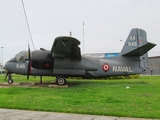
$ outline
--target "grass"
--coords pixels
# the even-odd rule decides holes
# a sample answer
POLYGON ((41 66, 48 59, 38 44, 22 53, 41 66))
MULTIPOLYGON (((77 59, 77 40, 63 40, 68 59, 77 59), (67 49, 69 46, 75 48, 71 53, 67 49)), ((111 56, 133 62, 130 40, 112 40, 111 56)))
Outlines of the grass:
MULTIPOLYGON (((29 110, 47 111, 54 112, 78 113, 83 114, 105 115, 110 116, 130 117, 147 118, 160 118, 160 103, 159 105, 160 97, 160 76, 141 76, 137 79, 110 80, 68 80, 68 82, 71 86, 67 88, 50 88, 46 87, 36 88, 17 87, 3 88, 0 89, 0 108, 22 109, 29 110), (127 85, 130 88, 126 89, 127 85)), ((29 82, 26 80, 26 76, 20 76, 14 75, 13 79, 17 82, 29 82)), ((43 81, 47 82, 53 80, 53 77, 43 77, 43 81)), ((38 82, 40 78, 36 78, 30 77, 30 81, 38 82)), ((3 82, 4 76, 0 76, 0 82, 3 82)))

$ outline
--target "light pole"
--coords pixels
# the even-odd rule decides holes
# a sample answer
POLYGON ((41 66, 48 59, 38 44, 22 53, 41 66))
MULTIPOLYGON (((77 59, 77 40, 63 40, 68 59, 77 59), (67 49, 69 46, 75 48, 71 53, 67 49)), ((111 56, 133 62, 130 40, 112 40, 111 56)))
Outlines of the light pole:
POLYGON ((1 62, 2 63, 1 66, 1 73, 2 75, 3 65, 3 48, 5 47, 1 47, 2 51, 2 55, 1 62))

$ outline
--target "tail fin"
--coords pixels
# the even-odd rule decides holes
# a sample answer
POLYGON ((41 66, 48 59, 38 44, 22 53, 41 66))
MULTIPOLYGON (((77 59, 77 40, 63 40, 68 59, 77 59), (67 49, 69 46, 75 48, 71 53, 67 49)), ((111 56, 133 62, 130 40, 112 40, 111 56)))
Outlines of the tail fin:
POLYGON ((125 43, 121 52, 121 55, 124 56, 141 56, 143 55, 155 46, 156 44, 151 43, 147 42, 147 38, 146 33, 145 31, 141 29, 135 28, 136 29, 132 29, 125 43))

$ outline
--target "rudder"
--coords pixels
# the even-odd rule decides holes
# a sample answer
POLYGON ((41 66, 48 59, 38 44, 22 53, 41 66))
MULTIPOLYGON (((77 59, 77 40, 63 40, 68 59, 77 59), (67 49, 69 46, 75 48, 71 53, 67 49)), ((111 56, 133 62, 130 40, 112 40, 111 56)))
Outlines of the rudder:
POLYGON ((143 55, 155 46, 156 44, 151 43, 147 42, 147 38, 146 33, 144 30, 136 28, 132 29, 125 43, 121 52, 121 55, 124 56, 141 56, 143 55))
POLYGON ((133 29, 132 29, 124 45, 120 54, 121 55, 127 57, 138 57, 140 62, 139 67, 140 67, 144 70, 146 70, 148 66, 148 56, 147 52, 155 46, 156 46, 156 44, 148 42, 147 41, 147 36, 145 31, 141 29, 135 28, 133 29))

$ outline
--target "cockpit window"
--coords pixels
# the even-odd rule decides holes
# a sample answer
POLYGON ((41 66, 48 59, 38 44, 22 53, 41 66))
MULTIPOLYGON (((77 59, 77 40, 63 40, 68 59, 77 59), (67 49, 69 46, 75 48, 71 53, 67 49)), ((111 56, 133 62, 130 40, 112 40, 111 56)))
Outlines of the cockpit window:
POLYGON ((28 61, 28 52, 26 51, 21 51, 21 52, 15 55, 15 58, 17 62, 23 62, 28 61))

